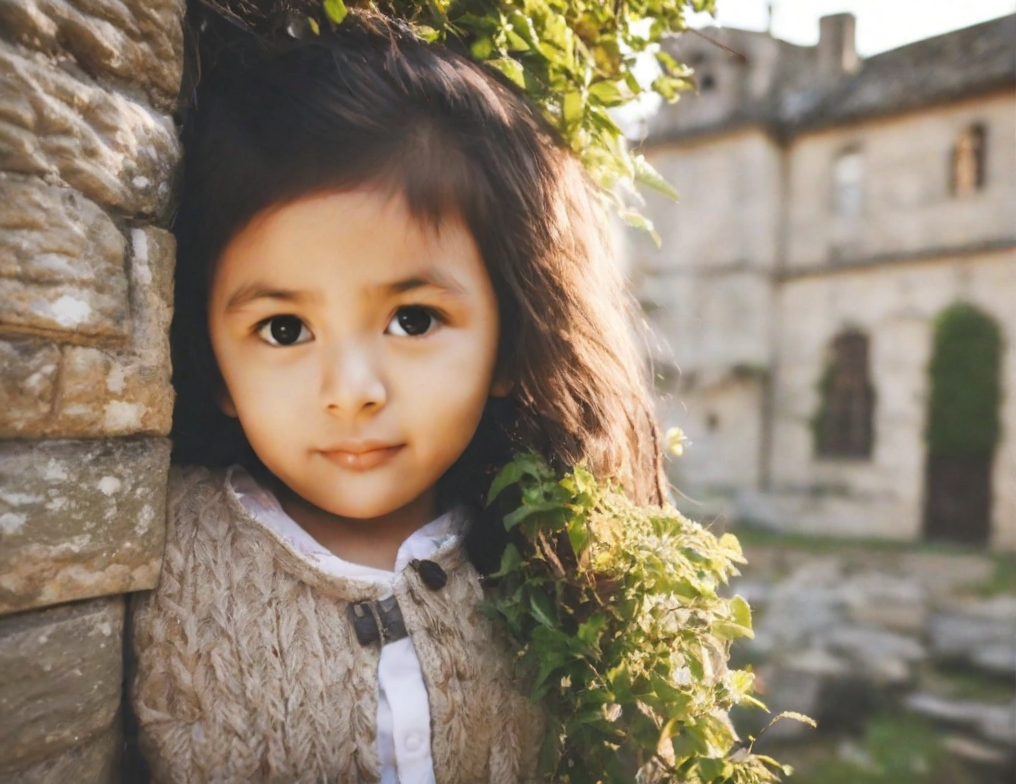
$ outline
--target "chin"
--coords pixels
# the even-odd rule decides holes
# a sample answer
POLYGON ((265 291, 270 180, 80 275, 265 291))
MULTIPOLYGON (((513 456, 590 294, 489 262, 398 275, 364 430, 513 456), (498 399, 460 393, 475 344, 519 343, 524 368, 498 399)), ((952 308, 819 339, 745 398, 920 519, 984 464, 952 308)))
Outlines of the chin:
POLYGON ((328 499, 322 498, 320 504, 310 499, 306 499, 323 510, 340 517, 352 519, 371 519, 383 517, 399 510, 411 503, 417 496, 406 499, 386 497, 387 498, 371 497, 351 498, 351 493, 339 498, 328 499))

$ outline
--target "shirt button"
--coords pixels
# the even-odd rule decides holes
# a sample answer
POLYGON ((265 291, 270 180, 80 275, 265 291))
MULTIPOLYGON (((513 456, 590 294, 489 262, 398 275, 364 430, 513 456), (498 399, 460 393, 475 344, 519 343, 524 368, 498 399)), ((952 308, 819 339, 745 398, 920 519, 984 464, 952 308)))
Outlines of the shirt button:
POLYGON ((420 752, 423 746, 423 738, 419 733, 413 732, 407 735, 405 739, 405 747, 408 752, 414 754, 420 752))

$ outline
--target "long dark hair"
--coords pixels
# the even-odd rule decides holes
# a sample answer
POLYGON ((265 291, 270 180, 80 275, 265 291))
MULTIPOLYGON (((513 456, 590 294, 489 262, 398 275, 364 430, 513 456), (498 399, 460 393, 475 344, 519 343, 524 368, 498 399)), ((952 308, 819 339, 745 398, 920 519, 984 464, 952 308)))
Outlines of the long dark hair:
POLYGON ((285 35, 278 44, 234 29, 236 21, 205 13, 197 19, 201 69, 184 131, 185 165, 182 197, 174 228, 178 239, 177 293, 172 335, 177 404, 174 419, 174 460, 179 463, 260 467, 236 421, 218 412, 214 392, 221 384, 207 332, 207 301, 214 264, 228 243, 258 212, 316 193, 372 186, 403 194, 414 217, 437 224, 448 215, 461 216, 478 245, 497 295, 501 317, 498 368, 515 385, 508 401, 491 401, 468 450, 443 479, 439 489, 446 500, 470 504, 478 516, 467 544, 478 568, 491 569, 503 543, 499 525, 482 518, 483 497, 494 472, 519 448, 536 448, 558 467, 584 462, 596 475, 616 481, 639 503, 662 502, 659 440, 624 283, 613 256, 600 199, 580 165, 539 111, 498 75, 444 46, 424 43, 395 21, 353 12, 340 27, 298 40, 285 35))

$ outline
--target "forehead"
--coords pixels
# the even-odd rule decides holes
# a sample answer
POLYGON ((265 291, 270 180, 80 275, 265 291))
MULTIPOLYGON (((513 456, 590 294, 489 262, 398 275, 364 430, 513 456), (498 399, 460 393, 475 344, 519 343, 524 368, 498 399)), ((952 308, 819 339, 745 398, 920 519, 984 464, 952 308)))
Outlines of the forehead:
POLYGON ((412 216, 401 194, 388 195, 375 189, 313 195, 266 211, 255 217, 227 246, 216 267, 213 283, 213 300, 253 280, 295 287, 321 288, 335 282, 347 288, 380 285, 436 269, 467 287, 479 276, 486 280, 486 272, 478 249, 466 225, 455 214, 435 223, 412 216))

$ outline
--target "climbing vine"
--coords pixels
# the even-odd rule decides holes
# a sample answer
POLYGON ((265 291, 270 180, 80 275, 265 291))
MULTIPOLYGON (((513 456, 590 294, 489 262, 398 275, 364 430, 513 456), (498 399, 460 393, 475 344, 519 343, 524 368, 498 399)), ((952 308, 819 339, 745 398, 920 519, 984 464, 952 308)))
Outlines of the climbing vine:
MULTIPOLYGON (((560 476, 538 454, 526 452, 507 465, 493 483, 489 498, 503 516, 505 527, 521 535, 520 543, 507 546, 498 572, 491 576, 486 611, 518 644, 518 665, 531 676, 532 698, 542 700, 550 723, 540 757, 546 781, 576 784, 629 784, 633 781, 661 784, 759 784, 776 781, 790 769, 740 743, 726 715, 734 705, 763 707, 754 695, 754 676, 750 671, 727 669, 731 641, 753 635, 750 607, 740 596, 725 598, 721 589, 744 561, 737 539, 729 533, 718 537, 668 507, 638 507, 580 467, 560 476)), ((799 714, 781 715, 813 723, 799 714)))

